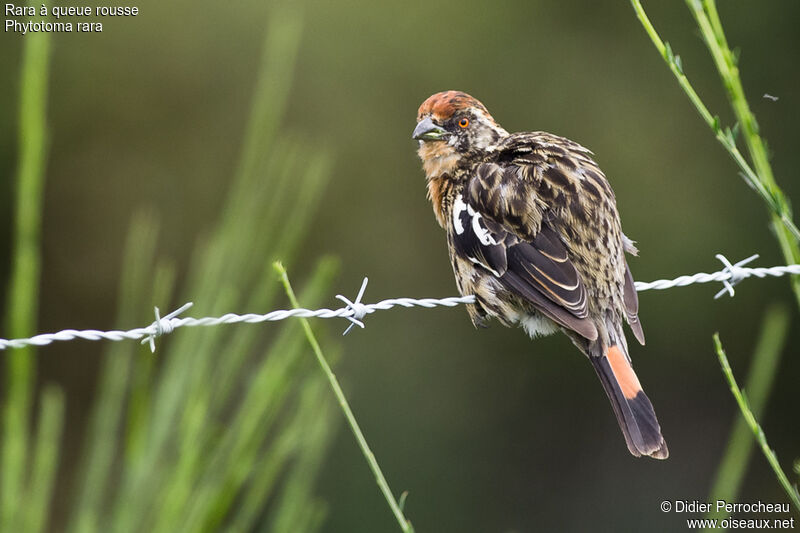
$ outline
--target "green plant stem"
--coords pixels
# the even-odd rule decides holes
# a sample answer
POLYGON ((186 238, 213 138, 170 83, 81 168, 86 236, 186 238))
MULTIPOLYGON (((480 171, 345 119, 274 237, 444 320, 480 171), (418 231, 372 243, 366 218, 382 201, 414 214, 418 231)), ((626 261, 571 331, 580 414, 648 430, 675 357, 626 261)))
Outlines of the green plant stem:
POLYGON ((702 9, 699 2, 695 0, 688 0, 687 4, 693 13, 719 72, 722 80, 728 92, 729 98, 745 137, 746 144, 757 174, 767 187, 772 187, 776 185, 764 143, 758 132, 757 122, 749 107, 740 78, 735 54, 729 48, 714 1, 704 0, 702 9))
MULTIPOLYGON (((703 0, 702 7, 698 0, 687 0, 687 4, 692 12, 726 89, 730 103, 734 111, 757 176, 772 200, 771 211, 772 225, 787 262, 795 263, 800 262, 800 234, 793 222, 790 206, 774 178, 765 143, 760 135, 756 119, 747 101, 739 73, 736 54, 729 48, 716 7, 715 0, 703 0)), ((800 306, 800 276, 793 276, 791 282, 800 306)))
MULTIPOLYGON (((335 375, 326 360, 306 318, 300 318, 306 336, 320 366, 327 378, 348 423, 367 462, 375 477, 376 481, 400 527, 405 532, 414 532, 413 528, 410 522, 406 519, 391 490, 380 468, 378 463, 363 434, 348 403, 335 375)), ((279 261, 273 264, 280 276, 287 295, 293 307, 298 308, 300 307, 288 278, 287 271, 279 261)))
MULTIPOLYGON (((710 113, 684 74, 679 56, 675 55, 670 46, 661 39, 646 14, 640 0, 631 0, 634 11, 651 40, 701 117, 712 130, 715 136, 742 171, 742 178, 753 188, 766 204, 771 213, 771 222, 779 242, 785 261, 789 264, 800 262, 800 232, 794 223, 788 203, 774 179, 763 141, 758 133, 756 121, 747 103, 735 62, 735 56, 727 45, 713 0, 704 0, 708 13, 704 12, 698 0, 686 0, 697 20, 704 38, 726 87, 730 101, 744 134, 746 142, 756 170, 752 169, 736 145, 735 138, 731 130, 720 126, 719 119, 710 113)), ((793 275, 791 283, 797 302, 800 307, 800 277, 793 275)))
POLYGON ((749 427, 778 480, 798 511, 800 511, 800 496, 796 488, 792 486, 782 469, 775 453, 768 445, 765 434, 756 419, 744 395, 738 386, 720 340, 719 334, 715 333, 713 337, 715 347, 723 372, 746 423, 749 427))
MULTIPOLYGON (((731 51, 724 33, 714 0, 685 0, 697 23, 727 92, 728 98, 742 130, 755 171, 749 165, 737 147, 734 133, 729 128, 721 129, 718 117, 712 116, 684 74, 679 56, 674 54, 668 43, 662 41, 646 14, 639 0, 631 0, 632 6, 644 29, 700 115, 714 133, 717 139, 741 169, 743 178, 760 196, 771 212, 771 223, 787 265, 800 262, 800 232, 794 223, 788 201, 774 179, 765 144, 759 134, 756 120, 748 105, 738 71, 736 55, 731 51)), ((745 422, 749 425, 780 482, 796 506, 800 509, 800 500, 796 489, 792 488, 780 467, 774 453, 767 445, 765 436, 737 386, 717 334, 714 339, 723 370, 745 418, 745 422)), ((738 433, 735 429, 714 490, 718 489, 722 480, 724 466, 733 455, 738 433)), ((790 284, 800 307, 800 276, 792 276, 790 284)), ((748 453, 741 452, 739 468, 743 468, 743 463, 748 453)))
MULTIPOLYGON (((92 412, 88 424, 83 453, 79 465, 74 501, 69 522, 63 529, 72 533, 94 533, 102 529, 100 525, 102 511, 107 495, 111 492, 112 482, 109 476, 121 438, 124 433, 123 427, 126 398, 129 393, 129 382, 133 357, 142 348, 134 343, 114 343, 105 350, 102 370, 95 392, 92 412)), ((157 216, 148 212, 140 212, 134 216, 125 245, 116 324, 121 328, 136 321, 141 312, 149 307, 153 280, 152 265, 154 261, 159 230, 157 216)))
POLYGON ((64 421, 64 399, 62 391, 58 387, 50 385, 43 390, 41 397, 41 403, 36 442, 32 456, 30 477, 23 510, 25 517, 21 530, 30 533, 37 533, 44 531, 51 514, 51 500, 58 468, 60 443, 64 421))
MULTIPOLYGON (((748 394, 749 403, 754 417, 760 417, 767 402, 785 344, 789 325, 789 315, 786 307, 777 305, 769 308, 764 317, 760 336, 751 361, 745 388, 748 394)), ((748 435, 748 429, 743 418, 736 417, 726 449, 717 471, 716 479, 710 492, 709 501, 723 500, 728 501, 735 501, 755 442, 748 435)), ((709 512, 706 518, 721 518, 723 513, 709 512)))
MULTIPOLYGON (((38 289, 41 265, 40 246, 42 195, 47 148, 46 111, 50 48, 50 38, 46 32, 25 37, 20 78, 19 115, 19 164, 17 173, 12 261, 6 315, 6 337, 11 338, 22 338, 34 335, 38 308, 38 289)), ((34 350, 30 347, 6 352, 6 398, 3 414, 2 456, 0 462, 0 530, 14 530, 14 515, 20 509, 19 500, 23 492, 29 445, 29 425, 35 370, 34 350)))

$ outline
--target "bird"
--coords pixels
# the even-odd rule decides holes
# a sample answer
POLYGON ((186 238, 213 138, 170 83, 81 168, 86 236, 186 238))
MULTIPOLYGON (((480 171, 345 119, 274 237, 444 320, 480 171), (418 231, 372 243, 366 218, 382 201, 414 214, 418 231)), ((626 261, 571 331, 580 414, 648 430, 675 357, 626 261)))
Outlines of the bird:
POLYGON ((418 150, 436 222, 444 229, 457 288, 462 296, 475 295, 475 302, 466 306, 473 325, 485 327, 491 318, 508 327, 521 326, 532 339, 562 331, 591 362, 608 397, 631 455, 667 459, 669 452, 652 405, 632 367, 623 325, 626 321, 636 340, 644 346, 645 338, 638 312, 638 297, 625 254, 638 255, 635 243, 623 234, 614 192, 589 149, 563 137, 541 131, 510 133, 498 124, 481 102, 465 92, 450 90, 431 95, 420 105, 412 138, 419 142, 418 150))

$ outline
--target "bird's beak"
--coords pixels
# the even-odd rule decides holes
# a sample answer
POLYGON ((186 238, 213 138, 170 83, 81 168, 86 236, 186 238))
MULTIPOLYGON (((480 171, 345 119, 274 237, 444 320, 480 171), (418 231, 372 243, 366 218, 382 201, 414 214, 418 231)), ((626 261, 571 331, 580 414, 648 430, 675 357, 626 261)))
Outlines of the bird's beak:
POLYGON ((431 117, 426 117, 419 122, 413 132, 412 139, 425 141, 442 140, 447 131, 433 123, 431 117))

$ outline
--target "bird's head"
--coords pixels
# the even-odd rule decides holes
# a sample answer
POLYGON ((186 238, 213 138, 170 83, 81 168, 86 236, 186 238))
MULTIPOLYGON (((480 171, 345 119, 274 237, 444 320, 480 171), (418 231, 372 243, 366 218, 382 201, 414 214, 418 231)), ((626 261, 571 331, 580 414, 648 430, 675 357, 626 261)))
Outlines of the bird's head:
POLYGON ((416 127, 413 132, 412 137, 420 142, 419 155, 426 167, 433 166, 454 166, 464 159, 470 160, 487 152, 509 133, 498 125, 481 102, 466 93, 455 91, 445 91, 433 95, 424 101, 418 111, 416 127))

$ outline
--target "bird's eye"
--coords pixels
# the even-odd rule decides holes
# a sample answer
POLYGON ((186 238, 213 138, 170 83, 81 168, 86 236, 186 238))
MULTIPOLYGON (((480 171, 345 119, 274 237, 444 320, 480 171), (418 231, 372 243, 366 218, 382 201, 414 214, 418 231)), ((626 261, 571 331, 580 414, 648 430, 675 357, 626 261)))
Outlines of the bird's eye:
POLYGON ((466 128, 468 127, 470 122, 469 121, 467 118, 461 118, 458 123, 458 125, 462 128, 466 128))

